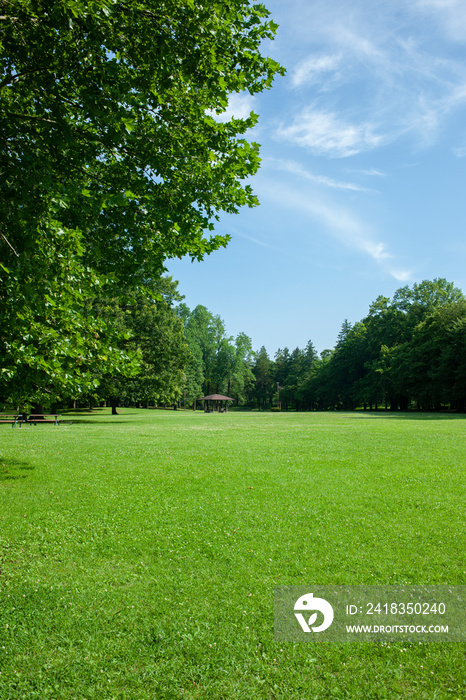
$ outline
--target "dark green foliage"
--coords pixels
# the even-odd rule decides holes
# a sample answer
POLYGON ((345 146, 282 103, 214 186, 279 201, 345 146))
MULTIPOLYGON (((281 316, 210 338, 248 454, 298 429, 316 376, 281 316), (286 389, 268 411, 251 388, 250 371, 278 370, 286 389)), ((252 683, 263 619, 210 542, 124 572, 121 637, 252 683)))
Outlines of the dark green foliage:
POLYGON ((410 396, 423 408, 437 408, 444 403, 460 410, 466 410, 466 333, 466 300, 451 302, 437 308, 415 327, 410 341, 395 348, 393 352, 393 383, 395 390, 399 393, 405 392, 410 396))
POLYGON ((77 398, 95 390, 98 385, 98 378, 104 367, 119 375, 123 370, 129 374, 134 370, 131 355, 122 347, 118 329, 106 323, 105 319, 85 312, 86 300, 101 292, 101 285, 97 276, 82 267, 73 255, 74 237, 66 230, 50 224, 42 228, 42 234, 33 245, 24 240, 5 265, 0 265, 5 273, 0 276, 0 402, 7 402, 24 408, 31 404, 49 404, 71 396, 77 398))
POLYGON ((268 355, 264 346, 262 346, 257 355, 253 368, 253 373, 255 377, 254 394, 257 405, 260 409, 266 409, 271 402, 274 391, 273 374, 273 364, 268 355))
POLYGON ((316 365, 316 372, 308 384, 319 408, 353 408, 360 406, 375 408, 380 406, 394 410, 415 407, 431 410, 446 406, 459 410, 466 409, 466 333, 466 300, 461 291, 442 278, 399 289, 391 300, 380 296, 370 307, 368 316, 353 326, 345 322, 334 351, 326 360, 316 365))
POLYGON ((238 352, 240 335, 237 339, 236 356, 231 337, 226 339, 224 325, 220 318, 212 316, 204 307, 197 307, 192 314, 184 307, 185 331, 189 339, 191 354, 203 369, 204 393, 225 392, 252 408, 266 410, 280 406, 282 410, 315 410, 368 408, 437 410, 443 407, 466 411, 466 300, 461 291, 442 278, 399 289, 391 300, 381 295, 370 305, 368 315, 362 320, 353 324, 344 320, 334 350, 324 350, 319 357, 311 341, 302 349, 279 349, 271 361, 264 346, 253 356, 249 339, 244 335, 246 354, 238 352), (231 393, 236 386, 245 386, 241 392, 231 393))
POLYGON ((253 369, 255 377, 254 401, 250 405, 263 409, 275 406, 280 402, 282 410, 315 410, 367 408, 436 410, 444 407, 462 411, 466 410, 466 300, 462 292, 444 279, 435 279, 399 289, 391 300, 380 295, 370 307, 368 315, 361 321, 351 324, 348 320, 344 320, 334 350, 325 350, 318 356, 310 341, 305 350, 297 348, 291 353, 288 348, 278 349, 273 362, 269 358, 264 347, 258 352, 253 369))
POLYGON ((277 385, 277 400, 286 411, 291 407, 297 410, 308 410, 314 407, 314 400, 310 385, 314 370, 314 366, 318 356, 312 342, 309 341, 305 350, 297 348, 290 354, 288 348, 280 349, 276 352, 272 378, 277 385))
POLYGON ((264 7, 244 0, 215 5, 204 0, 195 3, 149 0, 140 3, 99 1, 89 3, 62 0, 52 4, 38 0, 14 0, 0 3, 1 22, 2 109, 0 119, 2 170, 2 221, 14 247, 17 235, 33 236, 32 224, 56 218, 68 229, 86 231, 84 258, 99 271, 124 275, 141 273, 141 268, 160 271, 166 257, 188 254, 198 258, 226 243, 225 238, 204 239, 204 233, 219 211, 236 211, 239 206, 257 203, 249 187, 243 188, 241 180, 258 170, 258 146, 238 137, 257 121, 257 115, 223 124, 208 114, 225 111, 230 93, 248 89, 252 94, 270 86, 279 64, 258 54, 261 40, 272 37, 276 26, 264 20, 268 14, 264 7), (13 232, 10 228, 21 219, 29 227, 13 232))
POLYGON ((255 354, 252 348, 252 341, 246 334, 241 332, 235 339, 233 372, 231 378, 229 386, 229 395, 236 399, 236 403, 248 403, 250 398, 254 383, 255 378, 252 370, 255 354))
POLYGON ((184 334, 190 351, 186 373, 186 399, 190 404, 205 395, 219 393, 233 398, 237 404, 245 402, 254 380, 251 369, 253 355, 251 339, 243 333, 238 334, 236 340, 226 335, 224 323, 220 317, 212 314, 203 306, 199 305, 191 312, 185 304, 179 304, 178 313, 184 324, 184 334))
POLYGON ((144 289, 122 297, 108 298, 96 298, 91 305, 91 314, 105 319, 108 325, 119 330, 122 349, 138 359, 137 369, 130 373, 106 371, 105 367, 100 368, 99 387, 95 395, 101 399, 110 399, 117 403, 123 403, 153 405, 178 402, 182 396, 186 379, 185 370, 188 359, 188 347, 183 331, 183 325, 173 306, 173 301, 181 299, 176 290, 176 284, 171 278, 165 277, 154 283, 145 285, 144 289))

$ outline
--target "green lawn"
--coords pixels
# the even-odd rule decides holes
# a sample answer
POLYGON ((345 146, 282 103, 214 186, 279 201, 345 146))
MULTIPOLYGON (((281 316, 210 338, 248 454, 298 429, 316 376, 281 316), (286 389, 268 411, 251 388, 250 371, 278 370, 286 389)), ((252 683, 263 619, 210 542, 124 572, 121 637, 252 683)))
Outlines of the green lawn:
POLYGON ((107 409, 69 417, 73 425, 25 427, 0 426, 0 586, 0 698, 4 700, 179 699, 246 700, 396 699, 465 700, 465 646, 457 643, 391 644, 286 644, 273 641, 273 599, 275 586, 330 584, 466 584, 465 505, 466 418, 454 416, 341 413, 237 413, 221 414, 123 409, 113 418, 107 409))

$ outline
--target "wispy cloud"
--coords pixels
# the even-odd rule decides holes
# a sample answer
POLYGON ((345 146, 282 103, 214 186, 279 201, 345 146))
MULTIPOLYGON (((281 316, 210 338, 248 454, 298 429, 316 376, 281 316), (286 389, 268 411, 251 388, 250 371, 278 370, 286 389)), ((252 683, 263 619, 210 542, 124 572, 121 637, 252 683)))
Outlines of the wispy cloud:
POLYGON ((388 175, 387 174, 375 168, 369 168, 371 169, 351 170, 347 172, 349 172, 366 176, 373 177, 385 177, 388 175))
POLYGON ((375 261, 379 262, 393 257, 387 250, 385 244, 381 243, 377 243, 370 240, 366 240, 363 238, 358 239, 358 243, 365 252, 369 254, 375 261))
MULTIPOLYGON (((300 191, 291 188, 283 183, 268 183, 261 198, 267 197, 277 203, 313 221, 314 225, 310 229, 316 231, 315 224, 317 224, 320 232, 330 236, 339 241, 342 245, 351 250, 357 251, 367 256, 387 273, 398 280, 406 281, 412 276, 410 271, 398 268, 393 255, 383 241, 377 240, 377 236, 369 225, 349 209, 333 199, 327 200, 312 193, 300 191)), ((301 221, 300 228, 304 226, 301 221)))
POLYGON ((463 147, 458 147, 453 149, 453 152, 455 156, 459 158, 463 158, 466 157, 466 146, 461 146, 463 147))
POLYGON ((407 282, 412 281, 413 277, 413 272, 410 270, 401 269, 390 267, 388 269, 389 274, 397 280, 401 282, 407 282))
POLYGON ((263 163, 281 171, 288 172, 295 175, 301 179, 309 181, 315 184, 334 189, 361 192, 374 192, 375 190, 363 187, 357 184, 333 179, 323 175, 319 175, 311 172, 295 161, 291 160, 274 159, 270 158, 263 163))
POLYGON ((238 236, 253 243, 262 247, 270 248, 269 244, 254 237, 252 237, 241 232, 236 229, 235 230, 235 236, 238 236))
POLYGON ((421 10, 435 14, 437 22, 440 22, 443 30, 449 38, 462 43, 466 43, 466 8, 464 0, 417 0, 416 6, 421 10))
POLYGON ((280 138, 329 157, 349 157, 403 139, 409 139, 414 149, 432 145, 445 130, 452 115, 466 104, 466 64, 437 33, 433 42, 433 19, 441 22, 443 27, 466 41, 466 2, 462 0, 413 0, 408 4, 403 0, 395 0, 388 4, 361 2, 357 0, 334 0, 331 4, 318 0, 310 4, 291 0, 296 17, 301 10, 303 31, 298 40, 305 43, 304 28, 312 27, 312 51, 297 60, 294 69, 289 71, 290 100, 286 107, 287 116, 276 133, 280 138), (302 96, 313 91, 309 104, 303 108, 302 96))
POLYGON ((328 78, 328 73, 337 69, 341 60, 341 55, 311 55, 296 66, 291 76, 291 82, 293 87, 298 87, 304 84, 313 84, 323 79, 328 78))
POLYGON ((318 154, 324 154, 333 157, 347 157, 377 147, 384 141, 384 137, 376 133, 376 127, 373 123, 351 124, 338 117, 335 113, 315 109, 308 107, 298 114, 290 125, 281 125, 277 131, 277 137, 307 148, 318 154))

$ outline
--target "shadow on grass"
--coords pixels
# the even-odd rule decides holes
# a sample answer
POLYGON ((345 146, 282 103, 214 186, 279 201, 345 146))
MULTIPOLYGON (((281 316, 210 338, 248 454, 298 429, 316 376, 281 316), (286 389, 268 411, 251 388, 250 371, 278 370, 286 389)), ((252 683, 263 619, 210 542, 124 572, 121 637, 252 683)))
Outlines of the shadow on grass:
POLYGON ((115 424, 133 424, 134 426, 134 421, 116 419, 114 420, 103 420, 98 418, 94 419, 83 419, 76 417, 76 420, 72 421, 61 421, 64 426, 73 424, 73 427, 86 424, 95 425, 106 425, 111 426, 115 424))
POLYGON ((33 471, 35 467, 26 462, 21 461, 14 459, 4 458, 0 458, 0 482, 24 479, 28 478, 28 473, 18 473, 21 472, 33 471))
POLYGON ((405 412, 378 411, 366 412, 361 411, 353 417, 363 416, 367 418, 388 418, 391 420, 405 420, 428 421, 455 420, 466 420, 466 414, 459 413, 455 413, 405 412))
POLYGON ((98 415, 107 410, 108 409, 102 408, 93 408, 95 409, 83 408, 70 409, 68 408, 62 408, 56 411, 59 415, 98 415))

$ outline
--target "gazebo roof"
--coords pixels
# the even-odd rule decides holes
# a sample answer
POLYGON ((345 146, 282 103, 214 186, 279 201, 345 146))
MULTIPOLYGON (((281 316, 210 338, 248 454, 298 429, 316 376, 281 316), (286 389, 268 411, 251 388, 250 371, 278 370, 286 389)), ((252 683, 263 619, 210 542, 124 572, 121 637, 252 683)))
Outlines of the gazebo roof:
POLYGON ((228 401, 233 401, 234 399, 229 397, 218 394, 213 394, 201 398, 201 399, 198 400, 214 400, 219 401, 223 400, 228 401))

